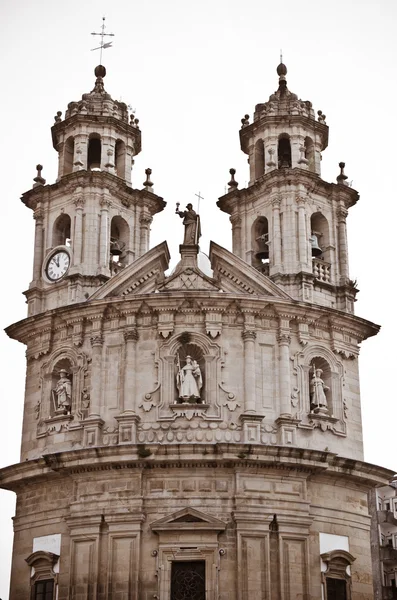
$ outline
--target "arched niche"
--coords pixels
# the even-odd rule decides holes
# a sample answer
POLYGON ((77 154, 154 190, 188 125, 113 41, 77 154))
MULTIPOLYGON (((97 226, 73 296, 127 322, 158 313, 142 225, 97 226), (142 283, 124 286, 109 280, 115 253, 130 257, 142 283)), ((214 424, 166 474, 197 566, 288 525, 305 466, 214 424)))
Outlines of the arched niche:
POLYGON ((125 144, 122 140, 118 139, 115 145, 115 159, 116 175, 121 178, 125 179, 126 173, 126 148, 125 144))
POLYGON ((63 169, 63 174, 65 175, 71 173, 73 170, 74 154, 75 144, 74 139, 71 135, 65 142, 64 147, 64 154, 63 158, 64 162, 63 169))
POLYGON ((254 160, 255 162, 255 179, 259 179, 263 175, 265 171, 265 158, 264 143, 262 139, 259 139, 255 144, 254 160))
POLYGON ((101 139, 100 135, 96 133, 92 133, 89 137, 88 143, 87 166, 87 170, 101 170, 101 154, 102 148, 101 139))
POLYGON ((313 376, 313 366, 323 371, 321 375, 325 385, 329 388, 325 393, 327 402, 327 408, 328 412, 320 411, 320 417, 325 420, 329 419, 335 433, 341 435, 346 435, 346 423, 344 411, 343 391, 344 375, 343 365, 329 348, 320 344, 315 344, 307 347, 295 357, 294 364, 294 371, 296 375, 296 384, 297 396, 299 400, 296 407, 297 415, 303 422, 307 422, 315 417, 316 415, 312 401, 311 381, 313 376))
POLYGON ((253 255, 252 262, 253 266, 259 266, 269 262, 269 226, 267 217, 263 216, 259 216, 254 222, 251 229, 253 255))
POLYGON ((177 380, 178 366, 178 355, 181 368, 186 364, 186 358, 189 354, 199 365, 203 383, 200 395, 200 403, 209 406, 204 418, 221 419, 221 411, 219 398, 220 388, 222 381, 221 372, 224 362, 222 355, 221 347, 203 334, 196 332, 183 332, 173 336, 160 347, 156 358, 160 396, 160 401, 157 408, 159 420, 175 420, 175 414, 170 407, 179 404, 180 400, 178 394, 177 380))
POLYGON ((40 374, 41 397, 39 402, 38 413, 39 428, 46 419, 63 418, 69 419, 74 418, 81 419, 85 417, 88 408, 87 401, 89 394, 85 380, 88 374, 88 363, 86 355, 71 347, 62 347, 51 354, 48 360, 42 363, 40 374), (59 383, 61 379, 65 380, 59 383))
POLYGON ((320 355, 311 359, 309 371, 309 392, 310 412, 318 413, 333 416, 332 389, 332 375, 330 366, 326 359, 320 355))
POLYGON ((308 163, 308 169, 313 172, 315 172, 315 149, 313 141, 310 137, 306 136, 304 141, 305 157, 307 159, 308 163))
POLYGON ((112 262, 122 264, 126 257, 129 246, 130 229, 126 220, 117 214, 111 219, 110 236, 110 253, 112 262))
POLYGON ((53 228, 52 243, 52 247, 61 246, 59 245, 70 246, 71 244, 71 219, 69 215, 65 213, 63 213, 57 217, 54 223, 53 228))
POLYGON ((285 133, 281 133, 278 139, 278 168, 288 168, 292 166, 292 158, 291 149, 290 136, 285 133))

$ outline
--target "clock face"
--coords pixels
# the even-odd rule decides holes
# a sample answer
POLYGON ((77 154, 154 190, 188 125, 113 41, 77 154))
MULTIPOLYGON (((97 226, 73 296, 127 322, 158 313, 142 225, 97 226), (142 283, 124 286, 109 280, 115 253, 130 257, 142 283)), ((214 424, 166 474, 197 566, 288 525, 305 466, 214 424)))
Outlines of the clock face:
POLYGON ((69 268, 70 262, 70 256, 66 251, 60 250, 51 256, 47 264, 46 269, 46 273, 48 278, 52 281, 56 281, 60 279, 65 275, 69 268))

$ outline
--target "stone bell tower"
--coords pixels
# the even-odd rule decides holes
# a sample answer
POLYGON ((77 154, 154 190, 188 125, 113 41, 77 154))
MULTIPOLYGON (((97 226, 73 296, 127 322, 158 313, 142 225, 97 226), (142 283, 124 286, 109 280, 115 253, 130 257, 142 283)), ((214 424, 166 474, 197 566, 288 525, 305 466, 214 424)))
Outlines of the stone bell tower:
POLYGON ((148 250, 150 226, 154 214, 162 210, 165 205, 162 199, 153 193, 150 179, 151 169, 146 169, 146 179, 141 190, 133 189, 131 182, 131 171, 135 157, 141 150, 141 133, 138 120, 133 114, 129 115, 127 104, 112 99, 104 89, 105 66, 99 65, 95 70, 96 81, 92 91, 83 95, 80 101, 70 102, 63 118, 61 112, 57 113, 52 130, 53 145, 59 156, 57 182, 48 186, 41 175, 42 166, 38 164, 38 173, 32 189, 22 195, 22 201, 33 210, 36 225, 34 255, 33 279, 26 294, 30 315, 71 303, 84 301, 90 293, 123 268, 132 263, 148 250))
POLYGON ((312 302, 352 313, 356 289, 349 277, 346 226, 347 210, 358 201, 358 193, 347 185, 342 163, 336 184, 325 182, 321 177, 321 154, 328 146, 328 129, 323 112, 318 110, 317 121, 311 102, 301 100, 288 89, 286 80, 287 68, 282 62, 277 68, 279 87, 267 102, 256 105, 252 124, 247 114, 243 119, 240 134, 241 149, 249 156, 250 178, 247 189, 239 190, 233 171, 228 193, 219 200, 218 206, 230 215, 233 233, 233 252, 277 283, 296 299, 312 302))

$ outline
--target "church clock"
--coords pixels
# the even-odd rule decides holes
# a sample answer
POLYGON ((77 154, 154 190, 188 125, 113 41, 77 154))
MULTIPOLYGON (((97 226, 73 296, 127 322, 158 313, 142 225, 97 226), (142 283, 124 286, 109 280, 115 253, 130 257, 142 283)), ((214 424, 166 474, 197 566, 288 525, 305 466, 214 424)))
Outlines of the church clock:
POLYGON ((61 279, 67 272, 69 268, 70 264, 70 256, 68 252, 62 249, 57 251, 51 255, 46 264, 45 271, 47 278, 51 281, 57 281, 61 279))

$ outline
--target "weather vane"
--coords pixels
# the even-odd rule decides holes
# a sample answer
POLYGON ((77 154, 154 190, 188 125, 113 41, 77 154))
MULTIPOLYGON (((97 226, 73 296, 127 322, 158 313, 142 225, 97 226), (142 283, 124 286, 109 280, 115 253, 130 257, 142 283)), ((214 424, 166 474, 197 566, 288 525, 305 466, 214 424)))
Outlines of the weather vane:
POLYGON ((90 34, 96 36, 101 36, 101 41, 100 46, 93 49, 90 51, 100 50, 100 64, 102 64, 102 50, 108 48, 112 47, 112 41, 104 43, 104 37, 107 36, 113 36, 116 34, 110 33, 105 33, 105 17, 103 17, 102 20, 103 21, 100 33, 96 33, 94 32, 90 34))

